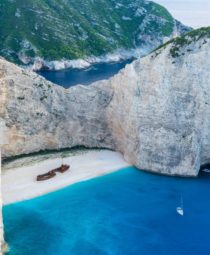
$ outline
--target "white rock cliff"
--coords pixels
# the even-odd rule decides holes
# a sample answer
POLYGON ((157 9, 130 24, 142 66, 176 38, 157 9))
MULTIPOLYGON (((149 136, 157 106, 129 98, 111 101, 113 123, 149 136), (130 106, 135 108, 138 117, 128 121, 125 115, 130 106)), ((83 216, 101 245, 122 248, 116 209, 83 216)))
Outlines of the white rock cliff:
POLYGON ((189 176, 196 176, 202 164, 210 162, 210 39, 204 36, 191 38, 186 36, 184 43, 174 42, 168 44, 149 55, 128 65, 118 74, 109 80, 96 82, 89 86, 76 86, 66 90, 47 81, 34 73, 20 68, 2 59, 0 61, 0 119, 6 123, 9 140, 9 144, 4 146, 2 152, 4 157, 30 153, 42 150, 68 148, 79 145, 90 147, 102 147, 120 151, 128 162, 139 168, 163 174, 189 176))

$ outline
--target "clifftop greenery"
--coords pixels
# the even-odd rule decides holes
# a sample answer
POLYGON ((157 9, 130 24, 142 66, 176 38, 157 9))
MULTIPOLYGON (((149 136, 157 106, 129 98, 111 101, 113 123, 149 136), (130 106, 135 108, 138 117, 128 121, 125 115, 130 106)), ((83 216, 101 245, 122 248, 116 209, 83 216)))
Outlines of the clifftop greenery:
POLYGON ((0 54, 9 60, 18 63, 25 63, 30 62, 32 58, 39 56, 47 60, 72 59, 83 58, 87 56, 99 56, 113 51, 120 48, 129 49, 139 46, 151 48, 157 46, 162 43, 165 37, 170 37, 175 31, 179 33, 185 32, 187 28, 183 26, 175 20, 165 8, 155 3, 144 0, 50 0, 0 0, 0 54))
MULTIPOLYGON (((204 39, 202 43, 205 44, 206 42, 205 38, 210 38, 210 27, 204 27, 202 28, 191 31, 180 37, 175 38, 162 45, 155 50, 156 51, 157 51, 164 48, 168 45, 171 44, 172 46, 170 50, 170 52, 171 56, 175 58, 180 56, 180 54, 185 54, 181 52, 183 48, 184 48, 191 45, 194 42, 199 41, 202 39, 204 39)), ((191 51, 193 50, 189 48, 185 51, 191 51)))

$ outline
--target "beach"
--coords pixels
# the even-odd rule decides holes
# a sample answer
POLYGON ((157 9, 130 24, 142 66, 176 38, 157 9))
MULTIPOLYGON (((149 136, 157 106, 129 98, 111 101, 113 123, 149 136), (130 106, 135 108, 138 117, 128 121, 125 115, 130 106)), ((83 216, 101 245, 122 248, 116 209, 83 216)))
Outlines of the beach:
POLYGON ((55 155, 51 158, 42 158, 40 161, 37 156, 35 161, 31 160, 29 163, 26 159, 27 164, 20 165, 13 163, 8 166, 3 166, 2 177, 2 188, 3 204, 5 205, 29 199, 46 194, 47 193, 52 192, 78 182, 87 180, 92 178, 110 173, 126 167, 130 166, 123 158, 123 157, 120 153, 107 150, 86 150, 82 152, 77 152, 68 156, 68 155, 63 158, 63 164, 69 164, 71 169, 64 173, 57 173, 54 178, 44 181, 37 182, 36 179, 37 175, 43 174, 62 165, 62 160, 59 155, 55 155))

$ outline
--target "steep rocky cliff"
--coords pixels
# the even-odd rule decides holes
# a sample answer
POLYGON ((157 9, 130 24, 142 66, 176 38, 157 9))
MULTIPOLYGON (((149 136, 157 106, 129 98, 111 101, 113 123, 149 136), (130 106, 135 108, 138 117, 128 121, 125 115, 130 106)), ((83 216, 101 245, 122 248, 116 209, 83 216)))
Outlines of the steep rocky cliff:
MULTIPOLYGON (((82 0, 35 0, 16 0, 14 1, 0 0, 0 23, 5 25, 0 26, 0 55, 13 62, 20 64, 31 64, 36 63, 35 68, 41 67, 46 64, 48 68, 59 67, 58 63, 54 62, 49 64, 49 61, 66 59, 68 60, 86 58, 92 56, 100 56, 109 53, 114 52, 119 49, 129 49, 139 47, 144 51, 148 51, 153 49, 164 42, 167 39, 190 30, 175 20, 165 8, 153 2, 145 0, 102 0, 98 1, 82 0), (41 61, 36 57, 39 57, 48 61, 41 61)), ((67 65, 71 65, 69 62, 63 62, 67 65)))
POLYGON ((125 159, 139 168, 164 174, 193 176, 197 175, 201 165, 210 161, 210 32, 210 28, 192 32, 184 37, 176 39, 165 45, 148 56, 136 61, 129 65, 118 74, 109 80, 97 82, 87 87, 83 86, 76 86, 66 90, 47 81, 36 74, 22 69, 2 59, 0 61, 0 119, 6 123, 9 140, 9 145, 3 146, 3 156, 6 157, 48 149, 57 149, 82 145, 89 147, 104 147, 120 151, 124 155, 125 159))

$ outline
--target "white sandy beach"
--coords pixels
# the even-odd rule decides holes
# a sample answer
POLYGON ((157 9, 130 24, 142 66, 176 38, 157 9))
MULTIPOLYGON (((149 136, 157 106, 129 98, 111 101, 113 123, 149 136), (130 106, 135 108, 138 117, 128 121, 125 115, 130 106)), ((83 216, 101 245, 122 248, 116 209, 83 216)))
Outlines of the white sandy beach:
POLYGON ((56 177, 53 178, 46 181, 36 182, 36 176, 40 174, 46 173, 48 171, 60 166, 62 162, 61 158, 57 158, 49 159, 29 165, 16 168, 7 169, 2 172, 2 185, 3 203, 4 205, 28 199, 48 193, 59 189, 74 183, 109 173, 120 169, 129 166, 125 161, 120 153, 115 152, 107 150, 90 150, 78 155, 74 155, 67 157, 63 159, 63 163, 71 166, 69 171, 62 173, 57 173, 56 177))

